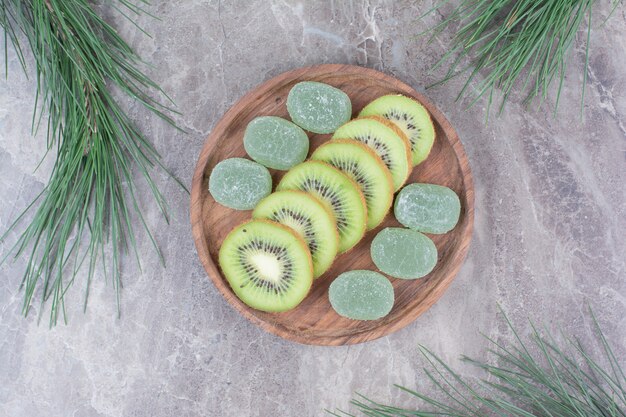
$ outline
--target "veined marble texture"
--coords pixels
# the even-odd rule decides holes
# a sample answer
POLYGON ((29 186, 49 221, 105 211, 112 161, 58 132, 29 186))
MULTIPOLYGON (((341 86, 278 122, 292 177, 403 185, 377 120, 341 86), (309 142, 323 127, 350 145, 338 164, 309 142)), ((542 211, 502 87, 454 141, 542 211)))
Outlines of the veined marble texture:
MULTIPOLYGON (((346 408, 354 390, 381 401, 411 406, 412 399, 391 386, 395 383, 435 393, 421 369, 426 363, 417 350, 422 343, 469 377, 478 373, 458 360, 461 353, 485 358, 487 345, 479 331, 506 344, 514 339, 497 310, 498 302, 524 336, 530 331, 527 317, 578 337, 596 353, 587 305, 591 305, 623 364, 626 359, 626 57, 626 9, 621 5, 604 27, 599 22, 609 14, 610 1, 596 4, 583 120, 579 109, 586 33, 580 33, 572 52, 557 117, 548 108, 556 100, 553 93, 542 110, 526 109, 515 95, 502 115, 484 123, 485 100, 468 110, 469 100, 454 102, 463 78, 425 92, 457 128, 471 163, 476 187, 475 231, 470 253, 459 275, 441 300, 413 324, 387 337, 361 345, 331 348, 300 345, 277 338, 249 323, 224 301, 208 279, 196 255, 190 229, 188 196, 161 171, 154 177, 171 204, 172 220, 167 228, 144 187, 139 194, 146 218, 165 256, 167 269, 161 269, 146 238, 141 242, 142 272, 128 256, 123 263, 122 317, 117 319, 114 292, 100 272, 93 281, 87 313, 82 313, 83 282, 77 282, 67 300, 69 324, 48 330, 46 311, 38 325, 39 305, 27 319, 21 318, 22 293, 18 290, 26 258, 0 266, 0 417, 237 416, 322 416, 324 408, 346 408)), ((162 21, 143 16, 137 20, 154 37, 148 38, 106 6, 100 6, 119 31, 154 68, 148 71, 175 100, 181 115, 174 118, 187 134, 172 129, 129 100, 129 113, 162 154, 164 164, 189 185, 197 157, 207 135, 225 111, 252 87, 286 70, 319 63, 350 63, 378 69, 401 79, 421 91, 438 76, 427 72, 450 44, 450 33, 445 32, 431 44, 413 36, 443 18, 436 13, 419 23, 415 18, 431 7, 431 1, 334 0, 330 1, 160 1, 148 7, 162 21)), ((35 171, 46 149, 43 134, 30 135, 35 86, 30 59, 30 80, 23 75, 15 52, 8 50, 8 78, 0 83, 0 235, 45 185, 53 162, 50 157, 35 171)), ((13 232, 0 247, 3 256, 19 236, 13 232)))

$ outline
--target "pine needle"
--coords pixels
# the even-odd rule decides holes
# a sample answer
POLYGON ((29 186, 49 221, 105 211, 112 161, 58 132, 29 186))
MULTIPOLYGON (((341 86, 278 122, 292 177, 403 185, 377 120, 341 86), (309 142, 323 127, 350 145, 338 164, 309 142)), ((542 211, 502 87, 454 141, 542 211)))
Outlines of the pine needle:
MULTIPOLYGON (((2 262, 11 254, 16 258, 24 255, 28 260, 21 284, 24 294, 22 312, 26 316, 37 298, 50 305, 50 326, 56 325, 60 315, 66 321, 65 296, 86 263, 85 292, 85 309, 92 279, 100 261, 116 292, 118 315, 121 287, 120 256, 131 248, 139 262, 133 219, 138 217, 162 264, 163 257, 142 215, 136 196, 137 188, 134 176, 137 171, 150 189, 156 205, 167 221, 168 205, 149 173, 156 166, 163 168, 158 152, 137 128, 110 91, 111 85, 138 102, 160 118, 174 126, 173 120, 165 113, 173 111, 152 97, 151 92, 163 93, 159 86, 140 70, 141 60, 115 30, 97 14, 87 0, 0 0, 0 24, 4 29, 5 45, 12 44, 25 71, 26 61, 20 39, 25 39, 35 62, 38 92, 33 119, 33 130, 38 128, 44 109, 48 112, 47 131, 47 150, 56 152, 56 159, 48 184, 32 204, 21 214, 0 239, 23 223, 27 211, 35 210, 32 219, 2 262), (110 256, 105 255, 105 246, 112 249, 110 256)), ((136 15, 144 12, 143 8, 125 0, 120 0, 121 7, 136 15)))

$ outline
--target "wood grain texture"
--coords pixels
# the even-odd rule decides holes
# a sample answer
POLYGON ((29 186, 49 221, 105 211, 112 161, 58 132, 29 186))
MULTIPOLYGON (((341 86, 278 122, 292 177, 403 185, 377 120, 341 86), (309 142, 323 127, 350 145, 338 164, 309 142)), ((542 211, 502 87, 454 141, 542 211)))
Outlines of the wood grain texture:
MULTIPOLYGON (((435 303, 443 294, 457 274, 468 251, 473 229, 474 205, 473 181, 468 161, 457 134, 445 117, 428 99, 397 79, 377 71, 356 66, 328 64, 298 69, 284 73, 263 83, 238 101, 220 120, 208 137, 199 157, 192 183, 191 204, 192 230, 199 257, 211 280, 227 301, 245 317, 267 331, 287 339, 301 343, 319 345, 342 345, 359 343, 376 339, 405 327, 435 303), (218 205, 208 192, 208 178, 213 167, 221 160, 232 157, 247 157, 243 145, 243 133, 248 123, 256 116, 273 115, 289 119, 285 103, 290 89, 295 83, 306 80, 324 82, 341 89, 351 97, 355 117, 361 108, 374 99, 385 94, 398 93, 417 98, 429 111, 435 124, 437 137, 429 158, 413 170, 408 181, 438 184, 450 187, 460 196, 462 208, 459 224, 450 232, 443 235, 430 235, 438 248, 439 260, 434 270, 421 280, 391 279, 396 297, 394 308, 387 317, 374 321, 354 321, 338 316, 330 306, 327 291, 332 280, 342 272, 355 269, 377 270, 370 258, 369 250, 372 239, 381 228, 399 225, 392 213, 388 214, 381 226, 367 233, 362 241, 350 251, 338 257, 329 271, 315 281, 309 295, 296 309, 285 313, 266 313, 250 309, 236 297, 222 275, 218 265, 218 254, 222 241, 234 226, 251 218, 251 211, 236 211, 218 205)), ((310 134, 311 144, 310 153, 331 136, 310 134)), ((271 171, 275 187, 284 173, 277 171, 271 171)))

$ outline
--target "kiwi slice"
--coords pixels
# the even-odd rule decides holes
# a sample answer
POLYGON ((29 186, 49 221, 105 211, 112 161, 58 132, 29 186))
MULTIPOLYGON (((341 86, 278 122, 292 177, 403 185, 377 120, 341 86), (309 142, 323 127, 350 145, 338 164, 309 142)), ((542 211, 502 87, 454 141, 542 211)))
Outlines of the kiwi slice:
POLYGON ((408 177, 412 167, 411 162, 410 144, 407 138, 401 132, 397 131, 395 126, 388 121, 380 117, 368 117, 355 119, 341 126, 333 135, 331 139, 353 139, 361 142, 373 149, 390 171, 393 179, 394 186, 394 190, 398 190, 404 184, 408 177))
POLYGON ((289 190, 275 192, 259 202, 252 214, 253 219, 268 219, 282 224, 291 228, 303 238, 307 244, 312 257, 314 277, 319 277, 329 268, 337 255, 339 243, 339 237, 334 216, 321 202, 311 195, 301 191, 289 190))
POLYGON ((221 245, 219 253, 219 263, 224 275, 238 298, 250 307, 267 312, 280 312, 292 309, 300 303, 308 293, 312 284, 313 276, 312 259, 305 241, 291 229, 278 223, 264 220, 252 220, 239 225, 230 232, 221 245))
POLYGON ((411 144, 412 160, 413 166, 417 165, 425 160, 428 156, 433 145, 435 137, 435 129, 428 111, 420 103, 413 99, 402 95, 385 95, 373 101, 361 110, 359 117, 378 115, 383 117, 395 123, 407 136, 411 144))
POLYGON ((377 154, 369 147, 355 140, 344 140, 338 139, 326 143, 315 150, 311 157, 312 160, 320 160, 328 163, 339 169, 355 181, 359 186, 366 200, 368 219, 367 227, 369 231, 381 223, 391 207, 394 191, 393 180, 390 172, 377 154))
POLYGON ((339 252, 343 253, 352 248, 364 236, 367 220, 367 209, 364 196, 355 182, 339 170, 324 162, 318 161, 308 161, 294 167, 285 174, 276 189, 277 191, 294 189, 308 192, 318 199, 334 214, 339 235, 339 252))

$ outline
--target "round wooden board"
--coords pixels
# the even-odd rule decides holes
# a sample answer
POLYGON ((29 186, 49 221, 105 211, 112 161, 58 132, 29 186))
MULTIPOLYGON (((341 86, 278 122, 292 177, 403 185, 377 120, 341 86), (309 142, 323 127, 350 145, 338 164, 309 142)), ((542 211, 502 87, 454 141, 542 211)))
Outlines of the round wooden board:
MULTIPOLYGON (((376 339, 401 329, 413 321, 439 299, 455 277, 468 251, 473 227, 474 195, 472 178, 468 161, 457 134, 445 117, 428 99, 397 79, 377 71, 356 66, 331 64, 302 68, 284 73, 265 82, 240 99, 222 118, 207 138, 198 160, 192 184, 191 203, 192 232, 200 259, 213 283, 226 299, 245 317, 267 331, 287 339, 301 343, 319 345, 342 345, 359 343, 376 339), (391 279, 395 292, 395 305, 389 315, 376 321, 353 321, 337 315, 330 305, 327 291, 332 280, 342 272, 357 269, 377 270, 371 259, 369 250, 372 239, 381 228, 400 225, 390 212, 381 226, 367 233, 363 240, 352 250, 338 257, 329 271, 314 282, 310 294, 296 309, 285 313, 266 313, 249 308, 236 297, 219 269, 218 254, 222 241, 234 226, 251 218, 251 212, 231 210, 216 203, 208 192, 208 178, 214 166, 224 159, 234 157, 247 157, 243 145, 243 133, 248 123, 257 116, 274 115, 289 119, 286 104, 287 93, 295 83, 306 80, 324 82, 342 90, 351 97, 354 118, 363 106, 379 96, 392 93, 399 93, 416 98, 429 110, 435 124, 437 137, 429 158, 413 170, 408 182, 421 182, 443 185, 451 188, 460 196, 462 208, 459 224, 450 232, 443 235, 430 235, 438 248, 439 260, 434 270, 421 280, 391 279)), ((310 134, 312 151, 331 136, 310 134)), ((283 174, 279 171, 271 171, 275 186, 283 174)))

